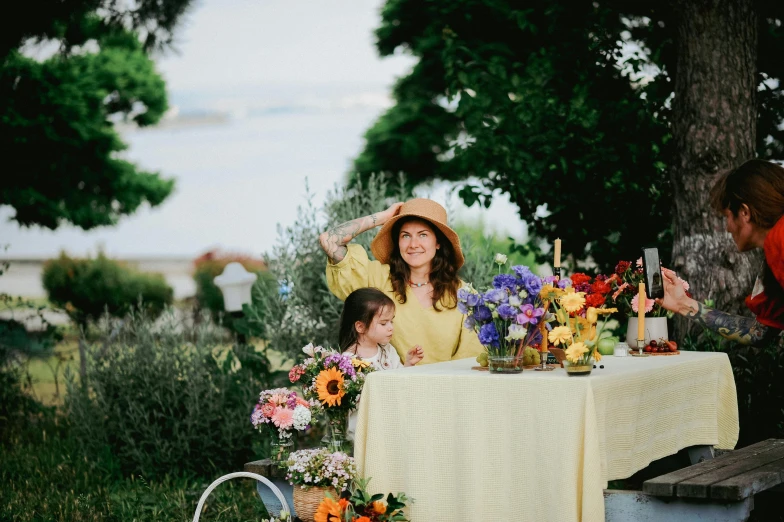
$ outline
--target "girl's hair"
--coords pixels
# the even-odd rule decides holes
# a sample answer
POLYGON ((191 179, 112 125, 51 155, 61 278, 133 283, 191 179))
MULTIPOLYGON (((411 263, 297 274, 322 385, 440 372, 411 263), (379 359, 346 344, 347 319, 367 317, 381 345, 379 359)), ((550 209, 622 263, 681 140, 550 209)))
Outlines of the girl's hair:
POLYGON ((370 327, 374 317, 388 307, 394 309, 395 305, 393 300, 381 291, 375 288, 361 288, 354 291, 346 298, 340 318, 339 329, 339 345, 342 352, 357 344, 359 335, 354 324, 358 321, 362 323, 366 329, 370 327))
POLYGON ((721 214, 724 210, 730 210, 736 217, 741 206, 745 203, 749 208, 751 222, 762 228, 771 228, 784 214, 784 168, 774 163, 757 159, 745 162, 740 166, 720 176, 711 190, 711 207, 721 214))
POLYGON ((399 249, 399 238, 400 230, 405 223, 416 221, 424 222, 435 234, 440 248, 436 249, 435 257, 433 258, 429 278, 433 288, 434 309, 440 312, 439 303, 447 309, 456 308, 457 300, 457 292, 461 284, 457 272, 457 263, 453 245, 439 229, 427 220, 415 216, 401 219, 393 226, 391 235, 393 243, 393 247, 389 263, 392 286, 397 299, 402 304, 406 302, 406 289, 410 276, 410 267, 403 259, 399 249))

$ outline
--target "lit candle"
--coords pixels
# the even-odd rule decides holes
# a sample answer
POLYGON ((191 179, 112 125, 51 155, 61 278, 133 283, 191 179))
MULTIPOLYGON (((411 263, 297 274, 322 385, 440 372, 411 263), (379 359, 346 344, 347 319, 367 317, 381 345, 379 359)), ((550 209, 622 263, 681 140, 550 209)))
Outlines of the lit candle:
POLYGON ((645 318, 645 309, 646 299, 645 286, 644 282, 639 284, 638 301, 638 327, 637 340, 644 340, 645 338, 644 332, 645 332, 644 326, 645 318))
POLYGON ((561 264, 561 239, 556 239, 554 243, 554 262, 553 267, 560 268, 561 264))

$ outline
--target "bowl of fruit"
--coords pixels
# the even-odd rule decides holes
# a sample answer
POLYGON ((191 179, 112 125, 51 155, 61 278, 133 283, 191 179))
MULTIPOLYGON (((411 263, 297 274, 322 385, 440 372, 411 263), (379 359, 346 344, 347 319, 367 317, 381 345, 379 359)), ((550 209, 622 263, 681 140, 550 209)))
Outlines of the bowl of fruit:
POLYGON ((676 355, 680 353, 676 342, 662 338, 658 340, 653 339, 643 348, 643 352, 652 355, 676 355))

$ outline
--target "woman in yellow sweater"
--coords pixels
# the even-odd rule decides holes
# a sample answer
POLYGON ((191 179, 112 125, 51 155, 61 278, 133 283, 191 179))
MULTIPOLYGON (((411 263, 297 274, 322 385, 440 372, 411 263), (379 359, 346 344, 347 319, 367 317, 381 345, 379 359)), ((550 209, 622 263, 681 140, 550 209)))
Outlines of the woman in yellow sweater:
POLYGON ((328 285, 332 293, 343 301, 354 290, 364 287, 376 287, 396 301, 395 328, 391 343, 402 357, 415 346, 420 345, 424 351, 424 364, 476 356, 484 350, 474 331, 463 327, 463 316, 456 307, 458 290, 462 284, 456 272, 465 263, 458 236, 447 224, 446 210, 433 200, 417 198, 404 203, 396 203, 386 210, 353 220, 330 229, 320 235, 320 243, 328 258, 326 272, 328 285), (367 253, 360 245, 348 243, 356 236, 378 226, 382 227, 370 246, 376 261, 369 260, 367 253))

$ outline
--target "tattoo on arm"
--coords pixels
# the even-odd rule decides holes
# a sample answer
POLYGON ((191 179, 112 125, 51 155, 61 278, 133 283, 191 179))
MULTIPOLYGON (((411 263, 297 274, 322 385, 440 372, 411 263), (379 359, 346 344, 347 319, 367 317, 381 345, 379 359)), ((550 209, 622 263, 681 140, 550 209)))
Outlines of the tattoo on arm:
POLYGON ((698 310, 688 313, 687 316, 695 320, 704 327, 717 333, 729 340, 746 345, 758 345, 766 343, 778 334, 778 330, 761 324, 752 318, 734 315, 706 307, 698 302, 698 310))
POLYGON ((331 261, 336 263, 342 261, 345 257, 347 250, 346 245, 355 237, 361 233, 374 227, 375 225, 375 215, 371 215, 356 219, 336 226, 322 233, 319 238, 321 246, 331 261))

